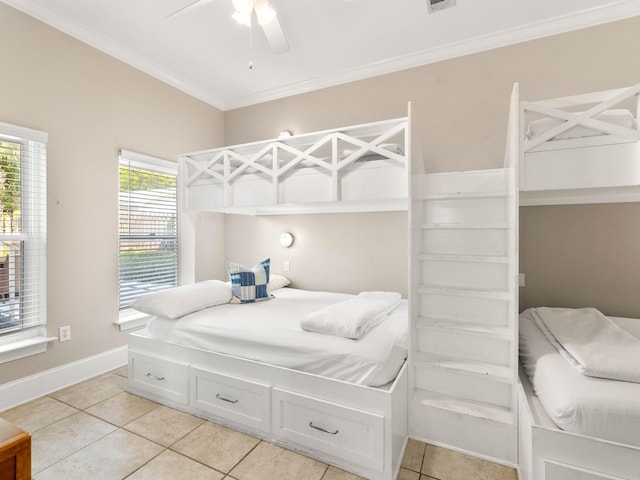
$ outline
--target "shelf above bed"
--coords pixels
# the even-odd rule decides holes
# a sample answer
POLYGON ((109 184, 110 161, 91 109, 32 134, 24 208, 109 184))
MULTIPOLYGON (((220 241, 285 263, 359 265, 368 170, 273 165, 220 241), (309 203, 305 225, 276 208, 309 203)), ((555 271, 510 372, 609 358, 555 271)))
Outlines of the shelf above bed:
POLYGON ((395 199, 367 200, 363 201, 315 202, 249 206, 227 207, 218 208, 212 211, 220 213, 257 216, 260 215, 283 215, 306 214, 354 213, 358 212, 362 213, 371 212, 400 211, 408 211, 408 201, 405 197, 395 199))
POLYGON ((576 204, 617 203, 640 202, 640 186, 622 186, 581 189, 559 190, 521 191, 519 206, 525 206, 561 205, 576 204))

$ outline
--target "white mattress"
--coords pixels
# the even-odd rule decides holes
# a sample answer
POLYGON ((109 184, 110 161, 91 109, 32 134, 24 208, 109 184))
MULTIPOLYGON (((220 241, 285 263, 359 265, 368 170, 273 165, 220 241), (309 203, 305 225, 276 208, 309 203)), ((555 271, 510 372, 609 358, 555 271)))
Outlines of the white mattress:
MULTIPOLYGON (((520 320, 520 361, 533 386, 534 390, 550 419, 560 428, 564 430, 636 446, 640 446, 640 383, 635 383, 603 379, 582 375, 565 360, 539 329, 537 325, 522 314, 520 320)), ((636 337, 640 339, 640 319, 609 317, 618 325, 636 337)))
POLYGON ((299 320, 305 315, 328 305, 354 297, 348 294, 309 291, 290 288, 283 288, 273 292, 275 299, 249 304, 226 304, 210 308, 173 320, 157 317, 152 318, 145 329, 150 336, 168 342, 226 354, 303 371, 352 383, 373 386, 384 386, 395 378, 407 357, 408 345, 408 303, 404 299, 388 318, 359 340, 302 331, 299 320))

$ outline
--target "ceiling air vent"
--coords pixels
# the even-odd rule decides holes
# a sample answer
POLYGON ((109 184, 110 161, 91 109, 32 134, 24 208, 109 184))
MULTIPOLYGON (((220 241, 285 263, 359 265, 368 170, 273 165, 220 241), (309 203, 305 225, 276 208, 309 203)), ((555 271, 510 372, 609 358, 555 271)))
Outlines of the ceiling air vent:
POLYGON ((455 0, 426 0, 429 13, 438 11, 455 6, 455 0))

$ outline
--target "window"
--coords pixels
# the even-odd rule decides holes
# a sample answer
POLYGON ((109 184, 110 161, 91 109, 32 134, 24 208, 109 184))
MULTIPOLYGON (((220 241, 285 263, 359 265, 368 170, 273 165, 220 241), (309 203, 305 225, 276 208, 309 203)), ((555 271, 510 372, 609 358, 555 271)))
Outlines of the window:
POLYGON ((0 361, 8 361, 33 353, 40 353, 35 351, 25 353, 23 347, 43 346, 39 351, 46 349, 46 218, 46 150, 47 134, 26 128, 0 123, 0 196, 1 200, 0 219, 0 345, 2 349, 0 361), (14 352, 23 349, 22 354, 14 352))
POLYGON ((121 309, 129 307, 133 301, 145 295, 177 286, 177 164, 124 150, 120 153, 119 182, 119 303, 121 309))

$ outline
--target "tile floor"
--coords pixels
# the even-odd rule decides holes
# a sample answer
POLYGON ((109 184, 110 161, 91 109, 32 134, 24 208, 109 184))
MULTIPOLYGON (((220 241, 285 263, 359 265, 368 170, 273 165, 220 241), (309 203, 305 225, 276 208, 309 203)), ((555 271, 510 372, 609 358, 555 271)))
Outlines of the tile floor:
MULTIPOLYGON (((360 480, 360 477, 256 438, 127 393, 127 368, 117 370, 64 389, 2 413, 0 416, 32 434, 32 472, 34 480, 164 480, 360 480)), ((516 480, 516 472, 512 469, 409 439, 397 480, 516 480)))

